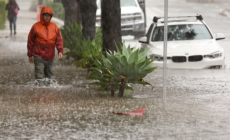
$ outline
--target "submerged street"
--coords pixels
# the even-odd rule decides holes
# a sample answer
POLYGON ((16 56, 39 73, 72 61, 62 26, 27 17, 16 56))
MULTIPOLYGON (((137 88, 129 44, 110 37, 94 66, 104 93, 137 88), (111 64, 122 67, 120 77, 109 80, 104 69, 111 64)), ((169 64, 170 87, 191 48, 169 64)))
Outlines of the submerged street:
MULTIPOLYGON (((227 39, 218 41, 224 49, 226 54, 225 69, 186 70, 168 69, 168 89, 166 103, 162 102, 163 82, 163 69, 158 69, 153 72, 144 78, 145 81, 150 82, 153 86, 132 85, 135 91, 125 91, 125 96, 123 100, 110 97, 110 91, 100 91, 99 87, 90 85, 91 80, 86 80, 87 76, 86 70, 77 68, 64 60, 59 61, 56 54, 54 70, 55 78, 59 83, 47 88, 39 88, 34 85, 34 65, 29 63, 27 55, 27 39, 29 31, 32 26, 36 21, 36 12, 32 12, 28 11, 32 0, 17 0, 21 9, 18 16, 17 25, 17 36, 9 36, 9 22, 6 23, 6 29, 0 31, 0 139, 7 139, 11 140, 18 139, 78 139, 157 139, 163 140, 176 139, 181 139, 192 140, 196 139, 213 140, 228 140, 230 137, 230 49, 229 45, 230 43, 230 17, 225 17, 218 14, 230 5, 230 3, 223 4, 211 3, 189 3, 184 0, 173 0, 169 1, 169 16, 184 15, 192 15, 199 14, 203 15, 205 21, 210 27, 214 34, 219 33, 224 33, 227 39), (114 115, 109 110, 120 112, 126 112, 142 108, 146 109, 143 117, 114 115)), ((163 16, 163 10, 164 4, 162 0, 146 0, 147 26, 151 24, 153 16, 163 16)), ((124 36, 123 39, 128 45, 140 47, 138 40, 134 40, 132 36, 124 36)), ((64 23, 54 18, 53 22, 60 26, 64 23)))

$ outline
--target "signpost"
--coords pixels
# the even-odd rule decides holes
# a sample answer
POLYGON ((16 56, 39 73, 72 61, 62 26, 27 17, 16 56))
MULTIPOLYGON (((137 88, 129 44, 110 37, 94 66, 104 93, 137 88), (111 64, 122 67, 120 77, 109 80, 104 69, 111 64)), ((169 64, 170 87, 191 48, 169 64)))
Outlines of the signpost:
POLYGON ((166 102, 167 90, 167 42, 168 38, 167 38, 168 22, 168 0, 164 0, 164 48, 163 55, 164 59, 163 66, 163 101, 166 102))

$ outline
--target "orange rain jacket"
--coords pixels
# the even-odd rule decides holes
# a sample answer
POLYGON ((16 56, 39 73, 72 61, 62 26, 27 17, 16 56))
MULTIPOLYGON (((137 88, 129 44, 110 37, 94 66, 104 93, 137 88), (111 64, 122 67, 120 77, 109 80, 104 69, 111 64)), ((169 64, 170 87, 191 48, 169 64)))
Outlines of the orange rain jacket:
POLYGON ((50 60, 54 59, 55 53, 55 45, 59 53, 63 53, 63 40, 59 29, 57 25, 49 21, 48 23, 45 22, 43 17, 43 13, 48 13, 53 15, 52 9, 49 7, 43 7, 41 11, 40 20, 40 21, 34 24, 29 34, 28 38, 28 42, 27 47, 28 51, 27 55, 30 57, 35 56, 40 57, 46 60, 50 60))

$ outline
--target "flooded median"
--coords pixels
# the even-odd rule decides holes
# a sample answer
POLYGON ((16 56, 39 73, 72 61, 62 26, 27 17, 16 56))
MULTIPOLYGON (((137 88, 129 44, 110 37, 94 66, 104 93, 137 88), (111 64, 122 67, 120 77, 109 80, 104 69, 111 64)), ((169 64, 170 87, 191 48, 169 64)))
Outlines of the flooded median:
POLYGON ((169 84, 166 105, 162 101, 162 69, 157 70, 146 77, 145 80, 151 83, 154 87, 134 85, 134 92, 126 91, 124 99, 110 98, 110 91, 100 91, 97 86, 89 86, 90 81, 86 79, 86 71, 75 67, 67 65, 62 62, 55 62, 54 71, 58 85, 54 87, 44 88, 39 88, 34 85, 34 67, 28 63, 25 59, 18 60, 6 59, 1 59, 0 82, 0 138, 17 139, 150 139, 195 139, 193 138, 210 139, 227 139, 230 130, 229 125, 229 90, 229 70, 169 70, 168 82, 169 84), (127 112, 141 108, 145 108, 144 117, 130 116, 121 116, 112 114, 109 110, 120 112, 127 112))
MULTIPOLYGON (((215 32, 219 31, 221 25, 224 27, 220 30, 226 34, 227 39, 221 42, 226 52, 226 69, 207 69, 203 70, 179 69, 169 69, 167 80, 168 85, 166 103, 162 101, 163 86, 162 69, 158 69, 146 76, 143 80, 151 83, 153 86, 132 85, 135 91, 125 91, 123 99, 115 98, 110 97, 110 90, 99 90, 98 86, 89 85, 92 81, 87 79, 87 71, 73 66, 71 61, 59 61, 56 56, 53 69, 54 71, 54 79, 58 82, 49 87, 41 88, 35 86, 34 65, 29 63, 27 55, 27 39, 29 30, 36 21, 36 13, 28 12, 28 7, 31 1, 17 0, 25 6, 19 12, 18 31, 16 36, 9 36, 8 22, 5 30, 0 32, 0 135, 0 139, 7 140, 21 139, 48 140, 71 139, 81 140, 96 139, 100 140, 109 139, 158 139, 162 140, 177 139, 186 139, 228 140, 230 136, 230 70, 228 64, 230 60, 228 56, 229 48, 228 49, 229 35, 227 22, 219 24, 215 18, 206 16, 207 20, 211 25, 215 32), (138 109, 145 109, 143 116, 114 115, 111 111, 122 113, 132 111, 138 109)), ((183 2, 180 7, 176 2, 171 6, 179 10, 171 14, 178 14, 182 12, 201 12, 204 6, 191 3, 183 2), (193 9, 187 5, 197 6, 193 9)), ((152 14, 162 14, 162 11, 158 9, 163 7, 162 1, 158 0, 158 2, 147 1, 149 16, 148 21, 152 21, 152 14)), ((126 35, 126 43, 132 46, 140 46, 134 38, 126 35)))

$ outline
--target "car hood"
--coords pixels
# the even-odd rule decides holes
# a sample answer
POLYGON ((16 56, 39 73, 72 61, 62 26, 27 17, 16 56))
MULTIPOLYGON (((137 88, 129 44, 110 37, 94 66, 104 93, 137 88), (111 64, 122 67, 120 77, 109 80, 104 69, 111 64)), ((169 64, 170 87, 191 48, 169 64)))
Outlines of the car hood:
POLYGON ((121 14, 128 14, 141 13, 141 9, 139 7, 135 6, 129 6, 125 7, 121 7, 121 14))
MULTIPOLYGON (((189 53, 186 55, 201 55, 210 54, 219 51, 220 47, 218 43, 214 40, 194 40, 190 41, 168 41, 167 46, 167 52, 168 56, 181 55, 185 55, 185 53, 189 53)), ((163 55, 163 42, 152 42, 152 43, 148 45, 150 45, 150 52, 153 54, 163 55)))
MULTIPOLYGON (((121 7, 121 15, 126 14, 130 14, 141 13, 142 12, 140 8, 136 6, 128 6, 126 7, 121 7)), ((101 15, 101 9, 97 9, 96 15, 99 16, 101 15)))

